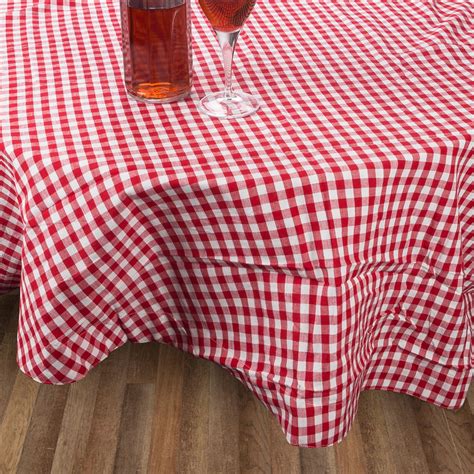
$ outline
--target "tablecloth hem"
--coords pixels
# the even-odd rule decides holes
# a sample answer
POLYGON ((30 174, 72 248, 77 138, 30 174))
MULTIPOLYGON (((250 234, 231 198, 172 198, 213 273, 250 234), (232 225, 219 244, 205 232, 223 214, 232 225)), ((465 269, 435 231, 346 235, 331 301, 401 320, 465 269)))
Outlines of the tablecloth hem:
MULTIPOLYGON (((472 376, 472 368, 450 368, 436 363, 417 354, 412 354, 402 349, 395 342, 393 346, 378 348, 374 356, 354 380, 344 386, 339 387, 330 397, 322 392, 310 390, 298 391, 294 387, 282 386, 276 387, 275 382, 262 376, 262 387, 255 387, 255 381, 240 371, 239 367, 225 366, 219 364, 246 385, 272 413, 276 417, 289 444, 301 447, 326 447, 341 443, 349 431, 356 415, 360 393, 366 390, 383 390, 409 395, 439 407, 454 410, 461 408, 465 401, 472 376), (324 431, 318 430, 310 437, 293 433, 304 428, 308 422, 308 409, 313 411, 315 422, 328 404, 333 408, 332 412, 337 414, 336 419, 344 420, 344 427, 332 437, 317 439, 324 431), (390 361, 396 368, 399 363, 407 364, 410 359, 410 379, 401 385, 400 376, 391 383, 390 376, 390 367, 385 367, 386 372, 380 375, 374 374, 385 361, 390 361), (423 381, 423 385, 409 383, 415 370, 417 380, 423 381), (436 392, 438 386, 443 386, 440 393, 436 392), (328 399, 337 400, 328 403, 328 399), (307 394, 302 398, 301 393, 307 394)), ((39 383, 50 385, 64 385, 80 381, 86 376, 113 352, 129 341, 123 338, 119 343, 112 344, 91 363, 84 363, 81 370, 75 370, 75 377, 53 382, 29 369, 18 359, 17 363, 21 372, 39 383)), ((205 360, 215 361, 197 354, 190 345, 186 351, 175 343, 161 342, 205 360)), ((154 340, 143 341, 133 343, 159 342, 154 340)))

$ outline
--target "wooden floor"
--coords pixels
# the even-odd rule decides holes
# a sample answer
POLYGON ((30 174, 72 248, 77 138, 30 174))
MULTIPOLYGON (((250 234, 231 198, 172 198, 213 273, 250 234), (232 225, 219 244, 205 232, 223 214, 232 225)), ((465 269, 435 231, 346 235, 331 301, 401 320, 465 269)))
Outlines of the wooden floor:
POLYGON ((440 409, 407 396, 392 393, 369 391, 362 394, 356 420, 348 437, 337 446, 323 449, 298 449, 287 444, 277 422, 247 389, 218 366, 157 344, 128 344, 114 353, 82 381, 68 386, 48 386, 38 384, 20 373, 15 362, 18 295, 12 294, 0 298, 0 473, 7 473, 123 473, 325 473, 473 473, 473 419, 474 399, 472 387, 467 404, 457 412, 440 409))

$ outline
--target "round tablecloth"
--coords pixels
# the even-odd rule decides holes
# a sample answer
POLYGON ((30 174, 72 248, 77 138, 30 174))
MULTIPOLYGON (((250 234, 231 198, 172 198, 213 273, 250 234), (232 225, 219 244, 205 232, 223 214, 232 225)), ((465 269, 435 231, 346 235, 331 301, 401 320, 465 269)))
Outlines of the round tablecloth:
POLYGON ((203 117, 197 110, 198 98, 221 87, 222 69, 216 40, 197 5, 193 5, 194 93, 187 101, 161 106, 135 102, 126 95, 122 80, 119 2, 94 0, 5 0, 0 3, 0 291, 21 286, 21 307, 18 334, 18 362, 22 371, 39 382, 59 384, 77 381, 124 342, 161 341, 222 365, 243 381, 278 418, 289 442, 303 446, 327 446, 344 438, 354 417, 361 389, 385 389, 409 394, 445 408, 461 407, 471 379, 474 297, 474 164, 472 140, 472 4, 469 0, 367 1, 307 0, 258 2, 240 39, 235 64, 238 87, 261 97, 262 109, 255 115, 234 122, 203 117))

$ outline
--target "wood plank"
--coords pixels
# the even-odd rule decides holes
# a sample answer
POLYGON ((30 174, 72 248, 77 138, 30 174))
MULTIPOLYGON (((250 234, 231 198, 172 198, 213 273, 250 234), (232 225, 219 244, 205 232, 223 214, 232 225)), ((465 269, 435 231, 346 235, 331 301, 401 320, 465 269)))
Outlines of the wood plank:
POLYGON ((470 418, 470 412, 466 403, 464 406, 457 411, 449 410, 444 410, 443 413, 449 429, 449 434, 456 448, 456 453, 461 466, 464 472, 474 472, 474 445, 473 436, 474 434, 472 424, 470 418))
POLYGON ((364 441, 362 437, 361 429, 359 421, 359 415, 358 413, 346 438, 341 442, 333 446, 335 454, 335 461, 338 474, 365 474, 369 472, 365 455, 364 445, 364 441))
POLYGON ((121 419, 120 434, 117 451, 114 464, 114 472, 124 474, 141 472, 146 473, 150 449, 151 433, 153 414, 154 388, 154 384, 134 384, 127 385, 125 395, 125 399, 121 419))
POLYGON ((209 413, 210 367, 209 361, 197 359, 187 354, 185 358, 181 426, 179 439, 180 443, 178 467, 178 472, 184 474, 204 473, 208 472, 208 463, 209 413))
POLYGON ((389 448, 392 455, 396 463, 397 471, 407 474, 416 474, 429 472, 429 467, 424 453, 420 434, 412 406, 412 402, 413 398, 407 395, 389 392, 376 392, 380 401, 384 415, 388 438, 390 443, 389 448))
POLYGON ((106 360, 102 362, 100 382, 95 403, 93 417, 86 449, 87 455, 83 457, 81 466, 78 465, 78 471, 84 473, 100 472, 101 474, 112 473, 114 468, 116 451, 118 444, 121 415, 124 402, 130 344, 126 344, 113 352, 106 360))
POLYGON ((385 420, 385 413, 380 398, 379 393, 374 391, 368 391, 361 393, 357 415, 361 441, 367 471, 373 473, 397 474, 397 460, 393 453, 390 445, 391 441, 385 420))
POLYGON ((38 394, 25 440, 18 468, 18 472, 31 473, 41 473, 48 474, 51 470, 62 421, 63 413, 66 405, 69 389, 68 385, 59 386, 41 385, 39 388, 38 394))
POLYGON ((474 383, 471 383, 470 388, 469 388, 467 397, 466 402, 470 411, 471 415, 474 416, 474 383))
POLYGON ((127 378, 127 383, 154 384, 156 377, 156 373, 158 364, 159 344, 151 342, 149 343, 138 343, 130 344, 130 351, 127 378))
POLYGON ((4 312, 0 312, 0 319, 4 321, 3 330, 3 337, 0 343, 0 422, 2 421, 19 370, 16 361, 17 344, 16 339, 18 320, 18 297, 13 297, 9 295, 8 297, 2 296, 0 299, 3 303, 2 308, 4 312))
POLYGON ((417 399, 413 398, 412 403, 413 410, 420 434, 423 449, 429 467, 429 471, 433 473, 455 473, 462 472, 459 460, 456 454, 456 448, 449 435, 449 428, 446 419, 443 415, 443 410, 435 406, 417 399))
POLYGON ((272 474, 301 474, 300 452, 299 448, 288 443, 276 417, 268 411, 267 415, 270 433, 271 459, 271 470, 272 474))
POLYGON ((19 297, 18 293, 8 293, 10 294, 0 296, 0 346, 6 333, 10 333, 13 327, 16 329, 18 319, 19 309, 19 297))
POLYGON ((161 345, 159 352, 159 357, 155 388, 152 436, 148 472, 168 474, 176 472, 179 450, 179 436, 182 412, 182 398, 184 371, 184 353, 167 345, 161 345))
POLYGON ((81 465, 81 460, 85 457, 87 441, 92 421, 94 408, 100 377, 100 366, 90 372, 84 379, 71 385, 68 392, 68 396, 64 412, 51 470, 51 474, 68 474, 72 472, 77 464, 81 465))
POLYGON ((327 474, 337 474, 336 455, 336 451, 334 447, 328 447, 326 448, 300 448, 301 470, 302 474, 312 474, 316 473, 327 474))
POLYGON ((239 390, 241 385, 239 381, 224 369, 216 364, 210 364, 210 397, 209 430, 208 465, 210 473, 240 474, 239 457, 239 390))
POLYGON ((270 473, 272 468, 271 453, 271 444, 268 414, 267 410, 263 405, 246 387, 242 386, 239 391, 240 399, 240 467, 242 473, 270 473))
POLYGON ((18 373, 16 377, 15 382, 0 428, 0 472, 5 473, 11 473, 16 472, 32 415, 35 402, 38 394, 39 384, 21 373, 18 373))

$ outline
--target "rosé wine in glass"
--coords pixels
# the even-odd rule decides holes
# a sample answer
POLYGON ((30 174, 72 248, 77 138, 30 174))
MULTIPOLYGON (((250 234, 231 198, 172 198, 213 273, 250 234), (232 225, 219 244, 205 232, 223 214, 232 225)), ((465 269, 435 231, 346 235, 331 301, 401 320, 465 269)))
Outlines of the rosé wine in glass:
POLYGON ((235 31, 240 29, 250 14, 257 0, 199 0, 202 9, 214 29, 218 31, 230 32, 235 31))
POLYGON ((221 118, 240 118, 251 114, 258 110, 260 106, 259 102, 254 96, 241 92, 234 91, 232 87, 232 67, 235 48, 240 31, 255 5, 257 0, 199 0, 200 5, 216 34, 221 49, 225 75, 225 87, 223 91, 206 95, 200 102, 200 110, 209 116, 221 118))

